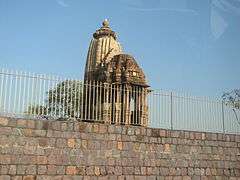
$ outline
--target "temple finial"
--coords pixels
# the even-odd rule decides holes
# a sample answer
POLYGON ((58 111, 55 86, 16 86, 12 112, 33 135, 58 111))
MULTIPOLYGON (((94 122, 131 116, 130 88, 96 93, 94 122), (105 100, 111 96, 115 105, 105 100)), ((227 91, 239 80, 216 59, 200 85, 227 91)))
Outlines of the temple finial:
POLYGON ((108 19, 105 19, 102 24, 104 28, 105 27, 109 27, 109 23, 108 19))

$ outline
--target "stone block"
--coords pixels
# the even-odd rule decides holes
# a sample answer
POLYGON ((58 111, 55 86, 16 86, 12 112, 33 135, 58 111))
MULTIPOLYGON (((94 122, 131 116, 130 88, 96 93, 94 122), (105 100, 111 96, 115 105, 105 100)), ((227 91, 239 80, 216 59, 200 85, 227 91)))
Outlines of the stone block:
POLYGON ((98 177, 98 180, 109 180, 108 177, 109 176, 102 176, 98 177))
POLYGON ((99 167, 95 167, 94 170, 94 172, 96 176, 100 176, 101 174, 100 168, 99 167))
POLYGON ((54 121, 52 123, 51 121, 51 126, 52 128, 51 127, 52 130, 61 131, 61 122, 59 121, 54 121))
POLYGON ((161 167, 160 166, 159 173, 160 175, 164 176, 169 175, 169 168, 161 167))
POLYGON ((35 175, 37 173, 37 169, 36 165, 30 165, 26 166, 26 174, 29 175, 35 175))
POLYGON ((182 176, 175 176, 174 175, 173 180, 182 180, 182 176))
POLYGON ((145 176, 135 176, 135 180, 147 180, 147 177, 145 176))
POLYGON ((95 133, 99 133, 99 124, 93 124, 93 132, 95 133))
POLYGON ((134 173, 134 167, 123 167, 122 172, 123 170, 123 175, 133 175, 134 173))
POLYGON ((37 168, 37 174, 42 175, 43 175, 47 173, 47 166, 43 165, 39 165, 37 168))
POLYGON ((11 164, 11 160, 12 156, 10 155, 0 155, 0 165, 9 164, 11 164))
POLYGON ((95 174, 94 171, 94 166, 90 166, 86 167, 86 175, 87 175, 91 176, 95 174))
POLYGON ((74 175, 76 176, 71 176, 72 180, 83 180, 83 176, 82 176, 74 175))
POLYGON ((36 178, 36 180, 52 180, 52 176, 44 175, 38 175, 36 178))
POLYGON ((67 166, 66 169, 66 174, 69 175, 73 175, 77 174, 77 170, 76 166, 67 166))
POLYGON ((151 132, 151 136, 154 137, 159 137, 160 136, 160 132, 159 129, 152 129, 151 132))
POLYGON ((73 148, 74 148, 76 144, 75 139, 68 139, 68 144, 67 142, 68 146, 68 147, 73 148))
POLYGON ((184 176, 183 175, 182 180, 191 180, 191 177, 189 176, 184 176))
POLYGON ((23 180, 35 180, 36 178, 36 177, 32 175, 27 175, 29 176, 23 176, 23 180))
POLYGON ((104 134, 106 134, 108 130, 107 127, 107 125, 104 125, 100 124, 99 127, 99 133, 104 134))
POLYGON ((15 175, 17 171, 17 169, 16 165, 11 165, 9 166, 9 170, 8 174, 13 175, 15 175))
POLYGON ((23 180, 23 177, 21 176, 14 176, 10 177, 13 178, 10 180, 23 180))
POLYGON ((20 175, 24 175, 26 172, 26 165, 17 165, 17 174, 20 175))
POLYGON ((126 177, 125 175, 125 180, 134 180, 134 176, 132 175, 127 175, 126 177))
POLYGON ((56 173, 57 168, 56 167, 55 165, 47 165, 47 174, 50 175, 55 175, 56 173))
POLYGON ((5 135, 11 135, 12 133, 13 132, 11 127, 1 127, 0 125, 0 136, 5 135))
POLYGON ((180 131, 171 131, 171 137, 175 138, 179 138, 180 136, 180 131))
POLYGON ((13 119, 15 118, 11 119, 8 119, 8 126, 11 127, 16 127, 17 125, 17 119, 13 119))
POLYGON ((79 175, 86 175, 86 170, 85 166, 78 166, 77 169, 79 175))
POLYGON ((8 174, 9 170, 9 165, 1 165, 0 163, 0 174, 3 175, 8 174))
POLYGON ((117 149, 122 150, 123 148, 123 142, 117 142, 117 149))
POLYGON ((7 126, 9 121, 8 118, 5 118, 1 117, 0 120, 0 126, 7 126))
POLYGON ((27 128, 34 129, 35 127, 35 121, 33 120, 27 120, 27 128))
POLYGON ((25 129, 17 128, 13 128, 13 129, 16 134, 16 135, 21 136, 25 136, 30 137, 35 135, 33 131, 35 130, 31 129, 25 129))
POLYGON ((0 175, 0 180, 10 180, 12 178, 8 175, 0 175))
POLYGON ((37 129, 32 131, 34 136, 37 137, 45 137, 47 133, 47 131, 45 130, 39 130, 37 129))
POLYGON ((66 139, 58 138, 56 141, 56 147, 62 148, 67 147, 67 140, 66 139))
POLYGON ((27 126, 27 120, 22 119, 18 119, 17 122, 17 127, 26 128, 27 126))

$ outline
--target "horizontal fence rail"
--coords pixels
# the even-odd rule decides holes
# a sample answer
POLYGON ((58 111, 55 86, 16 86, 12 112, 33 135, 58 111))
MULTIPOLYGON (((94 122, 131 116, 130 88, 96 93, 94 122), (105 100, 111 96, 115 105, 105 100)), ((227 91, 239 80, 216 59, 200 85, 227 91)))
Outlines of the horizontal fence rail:
POLYGON ((76 79, 64 78, 48 75, 41 75, 4 69, 0 69, 0 116, 23 118, 33 118, 50 120, 55 119, 61 119, 72 118, 84 121, 96 121, 104 123, 140 125, 156 128, 162 128, 178 130, 187 130, 212 132, 231 133, 240 134, 240 110, 228 105, 222 101, 217 100, 213 100, 209 98, 197 97, 159 90, 147 90, 142 87, 132 87, 125 85, 113 84, 109 84, 98 82, 84 82, 76 79))

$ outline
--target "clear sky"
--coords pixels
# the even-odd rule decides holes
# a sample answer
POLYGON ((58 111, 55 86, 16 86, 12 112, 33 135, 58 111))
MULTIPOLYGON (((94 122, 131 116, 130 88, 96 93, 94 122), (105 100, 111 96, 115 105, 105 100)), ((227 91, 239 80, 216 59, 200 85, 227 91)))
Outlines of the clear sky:
POLYGON ((199 96, 220 96, 225 91, 240 87, 240 6, 240 0, 113 0, 89 0, 85 1, 81 0, 0 0, 0 68, 5 68, 58 75, 64 77, 71 77, 82 79, 83 75, 88 46, 94 32, 98 29, 105 18, 109 19, 111 28, 117 32, 119 40, 125 52, 134 56, 144 70, 149 83, 153 89, 161 89, 185 92, 199 96))

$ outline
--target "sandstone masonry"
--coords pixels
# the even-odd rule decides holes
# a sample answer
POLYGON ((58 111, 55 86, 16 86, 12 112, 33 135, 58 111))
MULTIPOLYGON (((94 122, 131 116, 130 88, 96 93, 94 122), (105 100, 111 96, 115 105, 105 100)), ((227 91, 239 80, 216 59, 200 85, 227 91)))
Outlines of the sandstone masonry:
POLYGON ((0 180, 89 180, 112 180, 189 180, 212 179, 216 180, 227 179, 235 180, 240 179, 240 135, 235 135, 210 133, 181 131, 175 131, 142 127, 126 126, 79 122, 32 120, 4 118, 0 118, 0 180))

